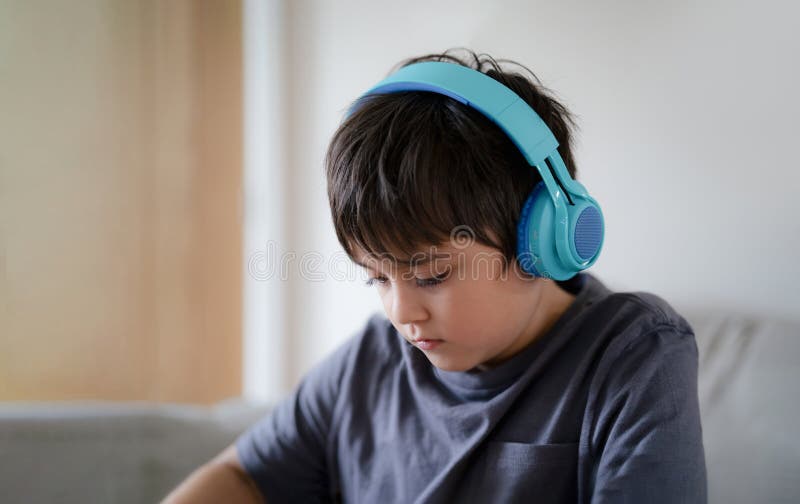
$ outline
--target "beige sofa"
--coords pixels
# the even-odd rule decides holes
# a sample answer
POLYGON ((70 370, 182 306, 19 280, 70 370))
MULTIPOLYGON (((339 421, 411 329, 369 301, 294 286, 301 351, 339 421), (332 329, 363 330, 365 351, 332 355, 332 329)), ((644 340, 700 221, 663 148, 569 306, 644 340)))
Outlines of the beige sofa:
MULTIPOLYGON (((253 406, 234 400, 209 408, 169 405, 98 403, 34 404, 0 403, 0 503, 149 503, 156 502, 191 471, 235 439, 236 435, 268 411, 265 406, 253 406)), ((800 324, 721 312, 682 310, 695 329, 701 361, 699 386, 709 481, 709 502, 722 504, 800 502, 800 324)))

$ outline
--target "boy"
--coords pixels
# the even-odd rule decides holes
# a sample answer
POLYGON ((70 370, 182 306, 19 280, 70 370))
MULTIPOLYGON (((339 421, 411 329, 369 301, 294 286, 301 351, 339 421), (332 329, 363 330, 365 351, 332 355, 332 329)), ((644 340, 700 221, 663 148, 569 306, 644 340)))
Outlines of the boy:
POLYGON ((576 181, 571 145, 571 115, 537 81, 506 70, 488 55, 447 53, 406 60, 397 74, 419 76, 392 81, 358 99, 333 137, 326 158, 329 197, 337 238, 352 259, 367 270, 388 316, 373 315, 362 330, 310 372, 291 396, 245 433, 215 461, 194 474, 172 497, 197 502, 223 486, 226 473, 231 489, 272 504, 286 502, 705 502, 706 498, 705 466, 697 397, 697 351, 691 326, 662 299, 650 293, 613 293, 595 277, 582 271, 595 262, 602 244, 603 221, 599 206, 576 181), (557 151, 532 167, 539 145, 518 131, 536 131, 536 115, 497 119, 513 106, 492 107, 492 100, 510 90, 535 111, 555 138, 557 151), (454 66, 421 65, 432 61, 454 66))

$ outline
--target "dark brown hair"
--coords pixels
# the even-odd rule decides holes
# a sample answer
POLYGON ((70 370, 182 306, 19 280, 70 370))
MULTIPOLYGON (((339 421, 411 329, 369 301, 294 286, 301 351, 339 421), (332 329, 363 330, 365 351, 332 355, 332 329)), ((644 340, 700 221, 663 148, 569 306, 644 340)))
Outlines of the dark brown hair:
MULTIPOLYGON (((338 127, 331 140, 325 159, 328 195, 337 238, 350 257, 354 257, 354 246, 376 256, 400 254, 410 256, 424 248, 445 243, 455 228, 469 227, 476 241, 501 251, 508 264, 516 255, 516 225, 526 197, 542 177, 526 161, 516 146, 500 128, 479 112, 447 96, 426 91, 405 91, 371 95, 360 100, 358 108, 338 127)), ((559 151, 571 176, 576 176, 572 147, 572 129, 576 126, 572 115, 552 94, 529 69, 510 60, 499 60, 467 49, 462 57, 450 51, 411 58, 398 64, 392 71, 421 61, 442 61, 456 63, 482 72, 513 90, 538 113, 559 141, 559 151), (500 62, 516 65, 532 77, 501 68, 500 62)))

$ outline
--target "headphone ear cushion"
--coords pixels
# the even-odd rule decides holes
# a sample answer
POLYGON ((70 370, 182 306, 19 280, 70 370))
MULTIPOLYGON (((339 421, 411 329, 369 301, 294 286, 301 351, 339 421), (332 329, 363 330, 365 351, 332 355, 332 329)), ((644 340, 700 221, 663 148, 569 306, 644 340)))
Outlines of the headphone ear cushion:
MULTIPOLYGON (((517 228, 517 258, 523 271, 538 277, 548 276, 547 270, 542 262, 541 255, 543 227, 542 223, 549 198, 543 182, 539 182, 530 193, 523 206, 517 228)), ((544 220, 552 223, 552 207, 550 207, 549 220, 544 220)), ((552 241, 552 230, 550 234, 552 241)))

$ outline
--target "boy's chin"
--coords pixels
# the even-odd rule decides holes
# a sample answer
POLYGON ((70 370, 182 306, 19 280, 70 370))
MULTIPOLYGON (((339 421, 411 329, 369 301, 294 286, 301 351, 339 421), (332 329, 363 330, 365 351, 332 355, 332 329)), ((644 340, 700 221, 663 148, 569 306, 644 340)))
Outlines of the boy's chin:
POLYGON ((461 361, 443 358, 438 356, 427 356, 429 361, 434 366, 440 370, 450 372, 463 372, 471 370, 477 366, 477 363, 469 361, 461 361))

